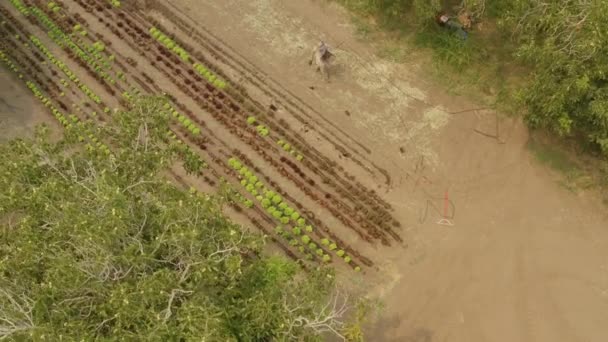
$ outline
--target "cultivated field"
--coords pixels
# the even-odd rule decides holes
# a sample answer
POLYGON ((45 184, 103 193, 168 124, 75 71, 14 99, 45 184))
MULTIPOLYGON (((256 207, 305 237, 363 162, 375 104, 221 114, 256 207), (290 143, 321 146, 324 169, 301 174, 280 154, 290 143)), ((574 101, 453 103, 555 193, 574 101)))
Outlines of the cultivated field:
MULTIPOLYGON (((380 321, 370 328, 369 341, 604 341, 608 335, 608 217, 591 193, 574 194, 556 184, 554 175, 537 166, 526 151, 527 132, 515 119, 500 119, 500 140, 487 137, 496 133, 496 116, 490 112, 468 110, 480 106, 438 90, 433 81, 421 76, 422 63, 414 55, 406 67, 375 58, 370 47, 354 38, 348 17, 334 7, 323 7, 315 1, 236 0, 226 1, 196 0, 146 1, 146 8, 112 0, 7 0, 0 3, 0 59, 11 80, 23 83, 13 94, 28 92, 38 101, 13 112, 17 98, 1 94, 14 114, 45 109, 46 115, 67 130, 87 122, 105 126, 115 109, 125 108, 133 95, 165 95, 169 102, 163 109, 172 120, 165 139, 183 142, 182 164, 174 166, 170 178, 199 191, 218 191, 224 181, 239 193, 228 212, 232 219, 267 234, 278 251, 308 266, 331 264, 347 282, 362 281, 368 294, 380 297, 386 306, 380 321), (331 83, 325 84, 306 64, 311 47, 322 37, 334 45, 337 59, 331 83), (456 225, 450 227, 436 224, 444 214, 456 225), (443 212, 445 192, 449 193, 448 210, 443 212)), ((83 145, 104 157, 112 154, 112 146, 92 130, 80 136, 83 145)))

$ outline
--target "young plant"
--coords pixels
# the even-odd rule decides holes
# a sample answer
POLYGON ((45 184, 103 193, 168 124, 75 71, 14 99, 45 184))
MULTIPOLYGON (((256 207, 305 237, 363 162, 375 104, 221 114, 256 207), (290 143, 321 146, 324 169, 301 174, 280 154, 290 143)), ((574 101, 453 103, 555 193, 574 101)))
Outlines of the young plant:
POLYGON ((304 244, 306 244, 310 243, 311 240, 309 236, 305 235, 303 235, 301 239, 304 244))
POLYGON ((321 241, 321 244, 325 246, 327 246, 331 243, 330 242, 327 238, 323 238, 321 241))
POLYGON ((331 250, 332 251, 337 249, 337 245, 334 243, 330 243, 329 248, 328 246, 329 250, 331 250))
POLYGON ((325 254, 323 254, 322 258, 323 262, 328 263, 331 261, 331 257, 329 255, 325 254))
POLYGON ((350 256, 346 256, 345 255, 344 260, 347 264, 351 262, 352 260, 350 256))
POLYGON ((314 250, 313 251, 317 249, 318 246, 315 243, 311 242, 308 246, 310 250, 314 250))
POLYGON ((256 122, 257 121, 255 117, 253 116, 249 116, 247 119, 247 123, 250 125, 254 125, 256 122))
MULTIPOLYGON (((305 228, 305 231, 309 233, 312 233, 313 231, 313 227, 309 225, 308 224, 305 228)), ((329 243, 330 242, 326 239, 323 240, 325 240, 329 243)))
POLYGON ((298 236, 301 235, 301 229, 298 227, 293 227, 292 230, 293 234, 298 236))
POLYGON ((274 228, 274 232, 278 234, 276 235, 280 235, 283 234, 284 230, 283 231, 283 227, 279 226, 277 226, 274 228))
POLYGON ((291 217, 291 219, 295 222, 300 218, 300 214, 297 212, 293 212, 295 213, 292 213, 290 217, 291 217))
POLYGON ((335 253, 340 257, 343 257, 345 255, 345 251, 343 250, 339 250, 335 253))

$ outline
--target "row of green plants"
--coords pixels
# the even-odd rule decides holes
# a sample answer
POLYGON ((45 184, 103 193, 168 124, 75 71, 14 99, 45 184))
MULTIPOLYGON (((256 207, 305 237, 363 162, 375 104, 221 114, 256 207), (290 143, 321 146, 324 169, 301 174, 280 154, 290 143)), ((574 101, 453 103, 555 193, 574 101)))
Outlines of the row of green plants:
POLYGON ((52 104, 52 100, 45 96, 35 84, 30 81, 26 81, 27 87, 31 90, 35 97, 39 99, 45 106, 50 109, 54 117, 68 130, 73 130, 77 128, 75 131, 78 141, 82 142, 86 142, 85 147, 89 152, 101 152, 100 156, 103 155, 110 155, 111 153, 109 147, 98 139, 97 137, 90 127, 81 121, 73 114, 68 115, 67 117, 62 113, 52 104))
MULTIPOLYGON (((188 52, 179 45, 172 39, 165 34, 160 30, 155 27, 151 27, 149 31, 152 37, 162 44, 168 49, 179 56, 186 63, 190 62, 190 56, 188 52)), ((226 89, 227 83, 206 67, 204 65, 195 62, 193 65, 194 70, 200 75, 202 76, 210 83, 215 87, 219 89, 226 89)))
POLYGON ((259 135, 263 137, 267 137, 270 133, 269 128, 262 124, 257 124, 257 120, 258 119, 253 116, 249 116, 247 119, 247 123, 250 125, 255 125, 257 131, 259 135))
MULTIPOLYGON (((282 149, 296 158, 296 160, 301 161, 304 159, 303 155, 300 153, 290 144, 281 139, 277 140, 277 144, 281 146, 282 149)), ((259 135, 263 137, 267 137, 270 132, 267 126, 262 124, 258 124, 257 118, 253 116, 249 116, 247 119, 247 123, 250 125, 255 125, 257 131, 259 135)))
POLYGON ((205 79, 215 87, 219 89, 225 89, 227 85, 227 83, 218 76, 203 65, 199 63, 194 63, 193 66, 194 70, 200 75, 204 77, 205 79))
POLYGON ((292 145, 285 141, 281 139, 280 138, 277 142, 277 143, 284 151, 290 154, 296 158, 296 160, 301 161, 304 159, 303 155, 296 150, 292 145))
POLYGON ((187 51, 180 46, 174 41, 157 28, 153 27, 149 31, 153 38, 162 44, 168 49, 179 56, 184 62, 190 62, 190 56, 187 51))
POLYGON ((89 88, 83 83, 80 80, 63 62, 55 57, 44 45, 38 38, 34 36, 30 36, 30 39, 35 47, 37 48, 73 82, 92 100, 97 104, 101 104, 101 98, 97 95, 89 88))
POLYGON ((0 50, 0 59, 9 69, 17 74, 19 78, 23 78, 23 74, 19 74, 19 70, 17 66, 12 62, 4 52, 3 50, 0 50))
MULTIPOLYGON (((76 132, 78 141, 87 143, 84 147, 91 152, 96 151, 103 153, 105 155, 109 155, 110 151, 109 147, 99 140, 91 129, 81 121, 75 115, 71 114, 67 116, 57 109, 53 104, 52 100, 43 94, 42 92, 34 82, 26 81, 26 85, 32 92, 36 98, 40 100, 43 105, 49 109, 54 117, 68 130, 73 130, 76 126, 78 129, 76 132)), ((20 79, 24 78, 16 64, 10 60, 4 51, 0 50, 0 60, 12 71, 18 75, 20 79)), ((47 55, 57 66, 57 62, 62 63, 58 61, 51 55, 47 55)), ((36 46, 36 42, 40 42, 36 38, 32 36, 32 41, 36 46)))
POLYGON ((182 114, 174 108, 167 102, 163 107, 180 125, 188 130, 192 135, 197 136, 201 135, 201 129, 193 122, 189 118, 182 114))
POLYGON ((35 97, 39 99, 44 105, 50 109, 56 119, 66 128, 71 128, 71 124, 62 113, 53 106, 51 100, 44 96, 44 95, 34 83, 30 81, 25 81, 27 87, 31 90, 35 97))
POLYGON ((19 0, 10 0, 11 4, 21 13, 26 16, 30 14, 29 7, 24 4, 19 0))
POLYGON ((102 78, 111 84, 115 84, 115 80, 103 70, 103 67, 98 64, 94 55, 90 55, 78 45, 72 41, 72 39, 62 31, 60 27, 56 25, 54 21, 47 16, 43 11, 33 5, 30 9, 32 14, 46 27, 48 31, 47 33, 55 43, 62 47, 67 47, 79 58, 83 61, 102 78))
MULTIPOLYGON (((276 233, 288 241, 290 245, 297 249, 306 256, 306 260, 314 260, 317 256, 324 262, 331 262, 331 256, 325 253, 324 250, 317 245, 309 235, 314 232, 314 228, 309 224, 306 221, 298 211, 290 206, 280 195, 267 188, 262 181, 237 159, 233 157, 228 160, 228 165, 240 175, 240 183, 249 194, 253 196, 269 215, 282 224, 275 228, 276 233)), ((336 245, 336 243, 327 239, 322 239, 320 243, 341 258, 349 265, 352 260, 352 258, 336 245)), ((360 267, 356 266, 354 271, 360 271, 360 267)), ((254 206, 251 200, 251 205, 247 207, 254 206)))

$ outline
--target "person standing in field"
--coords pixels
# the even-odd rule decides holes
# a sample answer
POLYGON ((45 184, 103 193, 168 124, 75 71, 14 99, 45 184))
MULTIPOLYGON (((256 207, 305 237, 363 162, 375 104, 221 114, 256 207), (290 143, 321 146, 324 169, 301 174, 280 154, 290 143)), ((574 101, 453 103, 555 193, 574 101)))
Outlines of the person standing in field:
POLYGON ((330 60, 333 55, 329 50, 329 46, 322 41, 313 49, 311 58, 309 61, 309 65, 312 65, 313 61, 314 61, 318 71, 322 73, 326 80, 329 81, 329 73, 328 69, 330 60))

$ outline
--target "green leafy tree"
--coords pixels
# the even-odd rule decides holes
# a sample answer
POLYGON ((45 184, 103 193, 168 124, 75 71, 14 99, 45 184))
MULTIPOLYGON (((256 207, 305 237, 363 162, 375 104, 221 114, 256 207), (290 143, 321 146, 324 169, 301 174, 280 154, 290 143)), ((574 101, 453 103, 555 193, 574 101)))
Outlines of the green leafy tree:
POLYGON ((113 153, 107 156, 81 147, 75 137, 79 135, 76 127, 59 142, 50 142, 46 128, 40 128, 34 140, 16 140, 0 146, 3 161, 0 168, 0 339, 47 341, 77 340, 182 341, 320 341, 325 332, 341 337, 352 330, 352 325, 344 319, 350 306, 347 296, 337 293, 332 272, 328 269, 313 270, 304 275, 298 265, 281 257, 267 257, 262 253, 264 238, 247 233, 224 216, 222 208, 226 198, 183 190, 162 177, 180 154, 175 144, 165 141, 167 117, 157 114, 162 102, 153 98, 137 100, 129 111, 116 114, 112 125, 96 131, 100 139, 108 143, 113 153))

